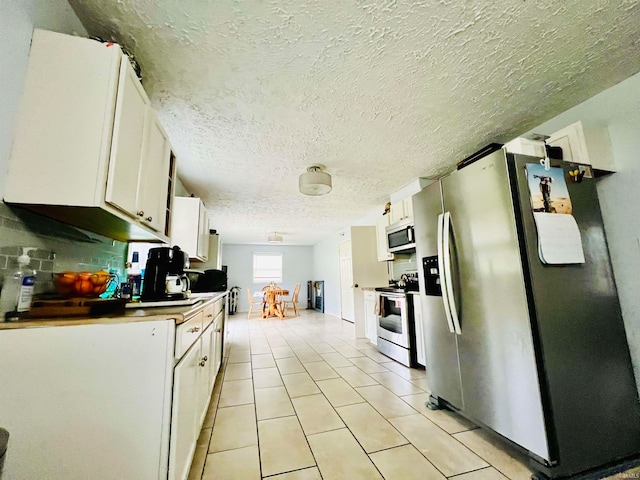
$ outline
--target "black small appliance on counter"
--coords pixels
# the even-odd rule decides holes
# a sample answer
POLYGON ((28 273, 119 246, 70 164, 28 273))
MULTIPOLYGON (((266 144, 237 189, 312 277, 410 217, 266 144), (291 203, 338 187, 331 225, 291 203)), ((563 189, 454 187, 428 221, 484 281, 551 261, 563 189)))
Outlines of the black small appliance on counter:
POLYGON ((226 270, 209 269, 196 276, 196 281, 194 282, 194 278, 190 278, 191 282, 191 291, 195 293, 210 292, 226 291, 228 279, 226 270))
POLYGON ((166 281, 167 275, 173 274, 182 276, 189 265, 189 258, 187 253, 181 250, 179 246, 175 246, 171 248, 167 247, 153 248, 149 250, 141 296, 141 301, 176 300, 180 300, 186 298, 187 292, 173 293, 166 293, 166 281))

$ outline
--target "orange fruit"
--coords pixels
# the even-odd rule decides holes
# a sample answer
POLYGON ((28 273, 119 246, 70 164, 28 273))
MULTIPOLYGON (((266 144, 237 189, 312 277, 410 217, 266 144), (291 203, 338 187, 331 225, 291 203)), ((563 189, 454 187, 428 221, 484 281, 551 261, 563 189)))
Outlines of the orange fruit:
POLYGON ((75 283, 75 290, 77 294, 82 295, 87 295, 93 293, 93 284, 91 280, 92 274, 89 272, 82 272, 79 273, 75 283))
POLYGON ((97 272, 96 272, 92 275, 91 280, 94 285, 98 285, 101 286, 106 284, 109 279, 111 275, 109 272, 102 270, 97 272))
POLYGON ((76 280, 77 276, 75 272, 67 271, 61 273, 56 276, 56 282, 60 285, 72 285, 76 280))

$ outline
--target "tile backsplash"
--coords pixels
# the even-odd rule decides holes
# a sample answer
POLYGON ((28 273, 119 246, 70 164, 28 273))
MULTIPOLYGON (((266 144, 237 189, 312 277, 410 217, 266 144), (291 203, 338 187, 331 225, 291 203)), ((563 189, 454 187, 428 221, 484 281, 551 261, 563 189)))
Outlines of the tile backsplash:
POLYGON ((394 253, 394 260, 391 264, 391 277, 395 280, 399 280, 402 274, 411 273, 415 273, 418 271, 416 253, 412 252, 413 253, 394 253))
POLYGON ((22 247, 33 247, 37 249, 30 252, 30 266, 37 271, 35 293, 45 293, 54 291, 51 273, 67 270, 93 271, 112 268, 123 274, 127 243, 115 241, 103 236, 75 228, 61 222, 33 213, 21 208, 7 205, 0 201, 0 284, 3 284, 5 274, 14 270, 17 266, 17 258, 22 252, 22 247))

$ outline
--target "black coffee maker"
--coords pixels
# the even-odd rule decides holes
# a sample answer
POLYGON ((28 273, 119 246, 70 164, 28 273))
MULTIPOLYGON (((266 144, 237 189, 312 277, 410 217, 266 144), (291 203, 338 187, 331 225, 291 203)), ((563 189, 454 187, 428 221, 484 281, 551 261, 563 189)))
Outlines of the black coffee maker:
POLYGON ((166 293, 166 281, 167 275, 173 274, 183 276, 185 269, 189 267, 189 257, 187 253, 181 250, 179 246, 175 246, 171 248, 166 247, 153 248, 149 250, 141 295, 141 301, 177 300, 186 298, 187 292, 173 293, 166 293))

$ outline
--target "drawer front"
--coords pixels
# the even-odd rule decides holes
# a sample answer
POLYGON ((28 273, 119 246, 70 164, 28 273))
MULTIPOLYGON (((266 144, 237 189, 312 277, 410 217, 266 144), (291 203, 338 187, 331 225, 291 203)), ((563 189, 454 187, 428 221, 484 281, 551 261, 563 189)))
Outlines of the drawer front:
POLYGON ((218 314, 218 313, 224 310, 225 303, 225 299, 224 297, 217 300, 213 303, 213 313, 214 319, 218 314))
POLYGON ((189 348, 199 337, 202 333, 203 329, 203 324, 204 312, 201 310, 183 323, 177 326, 176 331, 176 341, 175 358, 179 360, 189 348))
POLYGON ((206 329, 213 321, 216 314, 215 311, 215 304, 212 303, 203 308, 203 329, 206 329))

